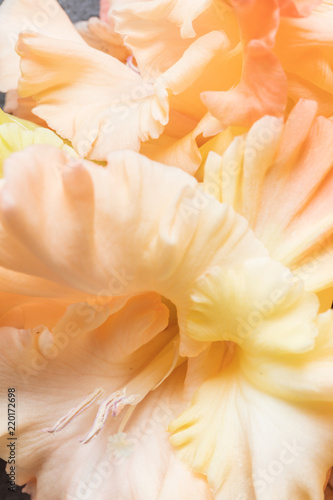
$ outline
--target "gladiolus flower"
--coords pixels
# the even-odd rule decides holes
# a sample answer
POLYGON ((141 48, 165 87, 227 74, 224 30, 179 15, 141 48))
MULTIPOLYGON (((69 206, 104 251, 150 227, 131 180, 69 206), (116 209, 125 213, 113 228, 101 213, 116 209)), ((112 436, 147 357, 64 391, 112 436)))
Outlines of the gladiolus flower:
POLYGON ((323 309, 330 308, 332 303, 333 271, 333 252, 332 241, 333 219, 332 177, 333 155, 333 122, 317 115, 317 103, 301 100, 292 111, 285 125, 278 118, 266 117, 257 122, 246 135, 237 137, 230 145, 223 134, 214 138, 212 148, 218 151, 220 146, 226 150, 220 155, 213 151, 208 156, 204 169, 204 189, 220 201, 231 205, 246 218, 257 237, 262 241, 272 256, 294 271, 303 281, 307 290, 318 293, 323 303, 323 309))
POLYGON ((8 460, 8 447, 16 447, 15 479, 36 500, 120 499, 151 500, 195 499, 240 500, 322 499, 333 466, 333 312, 330 308, 333 288, 333 220, 332 189, 333 145, 331 56, 333 3, 308 0, 153 0, 102 0, 100 16, 74 26, 55 0, 5 0, 0 7, 0 90, 8 91, 6 105, 17 117, 0 112, 0 338, 0 456, 8 460), (7 401, 17 397, 15 437, 8 446, 7 401))
POLYGON ((170 165, 175 165, 193 174, 200 163, 200 155, 196 145, 230 125, 248 127, 264 115, 283 116, 287 105, 287 96, 295 101, 306 94, 316 96, 321 105, 321 113, 326 115, 331 109, 324 104, 332 93, 332 82, 329 76, 329 56, 327 50, 332 41, 328 28, 333 17, 330 4, 320 11, 317 0, 299 1, 237 1, 206 0, 189 5, 185 0, 146 2, 111 0, 108 15, 106 1, 102 6, 102 20, 94 20, 79 28, 87 45, 54 0, 50 0, 38 8, 33 0, 5 0, 0 9, 0 25, 5 29, 1 44, 2 91, 18 88, 21 98, 35 101, 33 112, 64 138, 70 140, 80 156, 104 161, 109 151, 121 149, 140 151, 151 158, 170 165), (311 65, 301 61, 298 70, 296 62, 304 47, 311 47, 311 54, 319 54, 320 77, 313 79, 311 65), (14 54, 12 40, 19 34, 18 55, 14 54), (123 63, 128 48, 133 52, 128 64, 123 63), (19 56, 21 60, 21 78, 19 84, 19 56), (39 16, 47 19, 45 23, 38 23, 39 16))
MULTIPOLYGON (((17 438, 19 442, 17 479, 34 498, 76 498, 84 491, 92 498, 175 498, 180 497, 273 499, 321 496, 333 458, 332 399, 333 313, 318 314, 319 302, 315 294, 304 291, 304 282, 271 256, 242 217, 229 206, 206 194, 197 180, 180 170, 162 165, 130 151, 110 154, 107 167, 69 159, 63 151, 44 146, 33 146, 5 161, 5 177, 0 194, 1 244, 0 252, 2 300, 0 352, 2 398, 7 398, 6 384, 16 387, 19 401, 17 438), (170 445, 166 429, 169 423, 170 445)), ((5 428, 0 441, 2 457, 7 443, 5 428)), ((283 150, 289 152, 293 146, 293 137, 283 150)))

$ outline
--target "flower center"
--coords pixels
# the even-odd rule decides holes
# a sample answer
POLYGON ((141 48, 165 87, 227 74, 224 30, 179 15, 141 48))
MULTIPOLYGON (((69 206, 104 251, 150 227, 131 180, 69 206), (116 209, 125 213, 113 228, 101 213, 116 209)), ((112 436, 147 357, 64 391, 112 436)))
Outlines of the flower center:
POLYGON ((130 69, 139 74, 140 74, 140 72, 137 65, 136 61, 133 55, 130 55, 126 60, 126 64, 130 69))
MULTIPOLYGON (((181 358, 178 353, 178 345, 179 341, 172 339, 160 352, 145 368, 124 387, 111 393, 101 401, 100 406, 93 424, 85 438, 80 441, 83 445, 89 443, 103 428, 110 414, 113 418, 117 418, 122 411, 126 406, 130 407, 121 422, 118 432, 122 432, 137 404, 141 402, 146 396, 150 392, 156 389, 170 374, 173 370, 184 362, 186 358, 181 358)), ((45 430, 50 433, 54 434, 60 431, 66 427, 72 422, 83 412, 93 405, 105 392, 102 388, 98 388, 87 396, 76 406, 72 408, 62 417, 57 421, 53 427, 45 430)))

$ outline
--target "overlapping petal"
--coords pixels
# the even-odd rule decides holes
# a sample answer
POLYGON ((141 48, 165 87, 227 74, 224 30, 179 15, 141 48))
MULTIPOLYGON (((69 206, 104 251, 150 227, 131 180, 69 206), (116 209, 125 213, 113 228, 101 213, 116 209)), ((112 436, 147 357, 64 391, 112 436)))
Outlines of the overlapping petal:
POLYGON ((302 19, 293 19, 283 18, 277 36, 277 42, 275 52, 282 63, 284 68, 288 75, 289 85, 289 95, 296 102, 301 97, 318 101, 320 114, 328 117, 333 115, 332 100, 333 85, 332 70, 332 58, 331 49, 333 41, 332 29, 333 15, 333 4, 329 1, 320 4, 309 16, 302 19))
POLYGON ((82 39, 69 19, 67 15, 56 0, 48 0, 37 2, 34 0, 7 0, 0 6, 0 30, 1 34, 0 47, 0 91, 4 92, 17 88, 18 80, 20 76, 19 61, 19 57, 15 52, 15 46, 20 32, 29 30, 38 33, 43 33, 58 39, 77 42, 82 42, 82 39))
MULTIPOLYGON (((194 41, 193 37, 182 37, 181 35, 179 23, 172 21, 172 9, 186 2, 170 2, 170 0, 158 0, 146 2, 129 1, 119 2, 112 0, 109 16, 115 24, 116 31, 123 36, 126 44, 131 48, 143 76, 153 77, 162 73, 168 69, 179 60, 184 52, 194 41)), ((218 18, 214 9, 209 9, 202 16, 195 25, 196 38, 221 28, 218 18)), ((188 9, 187 16, 194 16, 194 9, 188 9)), ((203 7, 208 2, 200 0, 203 7)))
POLYGON ((295 278, 280 264, 267 258, 246 261, 243 267, 213 269, 196 282, 192 296, 192 305, 188 321, 188 334, 202 341, 210 340, 215 341, 203 355, 203 362, 194 361, 195 369, 189 372, 188 386, 195 386, 200 378, 204 380, 196 392, 189 408, 170 425, 171 441, 178 451, 178 455, 193 472, 205 474, 216 498, 247 498, 255 500, 287 498, 322 498, 327 472, 330 468, 333 458, 331 445, 333 437, 331 423, 333 396, 331 375, 333 358, 333 315, 331 311, 317 317, 318 301, 315 296, 304 292, 301 280, 295 278))
MULTIPOLYGON (((170 429, 172 433, 171 441, 178 451, 178 455, 193 471, 205 473, 213 489, 215 499, 224 499, 228 498, 256 500, 288 498, 322 498, 327 471, 332 463, 332 435, 331 420, 332 404, 316 404, 312 401, 307 404, 280 399, 266 391, 260 390, 242 370, 242 358, 238 351, 231 354, 220 345, 215 344, 210 359, 210 369, 206 366, 207 380, 198 390, 189 409, 171 424, 170 429)), ((321 375, 322 388, 321 397, 326 401, 324 378, 329 377, 330 369, 321 375)), ((296 386, 302 367, 300 362, 293 374, 296 386)), ((260 376, 260 365, 256 359, 255 370, 260 376)), ((324 361, 318 359, 318 365, 324 361)), ((318 390, 318 385, 313 389, 318 390)))
MULTIPOLYGON (((25 150, 6 159, 0 193, 0 398, 7 398, 6 379, 20 391, 17 481, 36 499, 84 498, 162 500, 193 497, 204 500, 279 500, 283 498, 321 499, 333 461, 332 407, 333 313, 317 314, 330 306, 333 287, 333 237, 332 194, 333 122, 316 114, 332 115, 331 0, 318 7, 318 0, 199 0, 101 1, 101 17, 80 25, 86 44, 54 1, 6 0, 0 10, 0 25, 8 20, 6 41, 0 41, 0 67, 10 59, 10 41, 19 35, 17 54, 21 59, 20 102, 65 139, 70 139, 79 156, 106 162, 106 166, 75 158, 65 141, 51 131, 0 115, 4 159, 14 150, 25 150), (301 100, 291 112, 292 102, 310 94, 318 103, 301 100), (60 479, 50 493, 49 486, 55 475, 60 479), (170 420, 171 443, 167 441, 166 427, 170 420), (199 150, 197 146, 222 131, 199 150), (54 147, 26 145, 46 142, 54 147), (153 480, 144 481, 148 468, 153 480), (194 179, 202 155, 204 163, 194 179)), ((16 56, 4 72, 3 89, 15 88, 19 73, 16 56)), ((0 419, 0 453, 5 457, 7 431, 5 414, 0 419)))
POLYGON ((130 51, 125 46, 122 37, 115 32, 111 24, 97 17, 93 17, 86 21, 81 21, 75 24, 77 30, 88 45, 94 48, 102 51, 118 59, 124 63, 130 55, 130 51))
POLYGON ((18 49, 22 59, 22 67, 23 76, 20 83, 19 92, 23 98, 33 96, 38 106, 33 111, 39 116, 46 119, 48 124, 62 136, 72 141, 73 145, 80 155, 104 160, 108 152, 117 149, 139 149, 139 140, 146 140, 150 137, 158 137, 167 121, 168 113, 167 93, 164 88, 159 89, 148 83, 143 82, 140 76, 116 59, 90 47, 77 43, 68 44, 59 40, 34 34, 27 33, 20 37, 18 49), (67 70, 59 72, 59 66, 67 70), (64 112, 67 118, 63 120, 64 112))
POLYGON ((332 257, 331 244, 333 207, 332 202, 332 148, 333 132, 332 121, 316 116, 316 102, 300 101, 290 114, 285 125, 278 118, 266 117, 256 123, 248 134, 235 139, 221 158, 212 154, 206 164, 205 189, 222 201, 230 203, 243 215, 248 219, 256 235, 270 251, 271 255, 298 273, 305 283, 308 290, 318 291, 332 287, 332 257))
POLYGON ((1 265, 13 271, 29 274, 57 282, 90 294, 117 295, 153 290, 169 298, 181 310, 186 311, 188 293, 194 280, 210 267, 220 263, 237 263, 248 257, 266 255, 266 250, 254 237, 245 220, 228 207, 205 195, 195 179, 178 169, 163 166, 132 152, 115 153, 109 156, 108 168, 98 167, 94 164, 73 162, 61 151, 51 148, 36 146, 11 157, 6 164, 6 181, 1 193, 1 216, 3 227, 3 244, 0 250, 1 265), (60 221, 66 221, 65 227, 60 221))
MULTIPOLYGON (((19 86, 19 93, 23 98, 31 97, 37 102, 33 112, 44 120, 64 138, 70 139, 80 155, 104 161, 109 151, 121 149, 139 150, 140 142, 158 138, 169 120, 169 103, 168 90, 182 99, 183 92, 198 79, 224 43, 224 38, 219 32, 213 32, 196 40, 182 56, 180 60, 155 80, 145 80, 137 73, 116 59, 81 43, 71 43, 70 48, 66 42, 31 33, 21 34, 18 49, 22 60, 21 64, 22 76, 19 86), (96 102, 96 91, 99 97, 96 102), (64 112, 67 118, 63 120, 64 112), (66 72, 59 69, 66 68, 66 72)), ((194 106, 192 113, 196 115, 198 106, 194 106)), ((179 103, 175 108, 182 112, 182 107, 179 103)))
MULTIPOLYGON (((17 482, 21 484, 28 483, 26 489, 35 498, 47 497, 53 500, 78 497, 108 499, 111 491, 116 498, 167 499, 182 491, 195 493, 198 499, 212 499, 205 480, 190 473, 173 455, 167 439, 166 426, 182 405, 182 384, 185 372, 181 367, 172 377, 136 408, 124 431, 118 432, 123 418, 122 414, 116 420, 110 416, 100 434, 89 444, 80 443, 93 424, 99 406, 95 403, 80 414, 64 429, 52 435, 45 430, 53 427, 56 421, 101 386, 104 391, 102 398, 125 386, 129 388, 133 380, 137 390, 153 390, 163 371, 169 368, 167 358, 163 364, 158 354, 173 336, 172 331, 164 330, 168 320, 167 309, 156 294, 147 294, 130 299, 123 307, 109 307, 109 313, 102 308, 95 309, 84 303, 68 309, 63 318, 49 330, 44 327, 30 329, 1 328, 1 397, 7 397, 7 380, 16 388, 19 401, 18 411, 19 427, 16 434, 21 443, 18 452, 17 482), (154 474, 150 482, 144 480, 147 468, 154 474), (55 474, 59 478, 51 488, 55 474)), ((2 457, 6 454, 7 429, 2 427, 0 443, 2 457)), ((7 420, 1 415, 1 424, 7 420)))
POLYGON ((77 156, 76 152, 58 136, 50 130, 45 128, 39 127, 33 123, 18 119, 5 114, 0 109, 0 142, 1 146, 0 155, 0 177, 3 177, 3 161, 7 158, 14 152, 20 151, 33 144, 49 144, 64 150, 74 158, 78 157, 77 156))

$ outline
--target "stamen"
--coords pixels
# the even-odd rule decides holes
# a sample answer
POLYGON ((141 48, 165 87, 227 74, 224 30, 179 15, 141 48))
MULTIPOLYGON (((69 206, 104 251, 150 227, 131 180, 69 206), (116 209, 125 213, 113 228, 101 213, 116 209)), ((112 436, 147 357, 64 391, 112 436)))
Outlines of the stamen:
MULTIPOLYGON (((130 381, 126 387, 111 394, 101 402, 94 422, 89 432, 85 438, 79 442, 83 444, 87 444, 101 431, 105 424, 110 413, 114 419, 120 414, 124 407, 130 405, 120 423, 118 435, 122 435, 123 431, 129 420, 137 404, 145 398, 147 394, 155 389, 164 382, 173 370, 187 360, 179 356, 178 351, 178 341, 171 340, 149 364, 143 368, 141 372, 130 381), (128 397, 126 391, 131 394, 128 397)), ((71 409, 67 414, 57 421, 55 425, 49 429, 44 429, 45 431, 53 434, 63 429, 85 410, 91 406, 104 392, 102 388, 97 389, 87 397, 76 407, 71 409)))
POLYGON ((131 69, 137 73, 140 74, 140 72, 137 66, 135 59, 133 55, 130 55, 126 60, 126 65, 131 69))
POLYGON ((101 404, 93 425, 89 433, 84 439, 80 441, 82 444, 86 444, 90 442, 92 438, 96 436, 102 429, 107 419, 111 410, 112 417, 116 418, 124 407, 127 405, 136 404, 137 395, 126 396, 126 388, 121 391, 117 391, 104 400, 101 404))
POLYGON ((91 406, 102 394, 104 392, 102 388, 98 388, 81 402, 77 407, 71 409, 66 415, 59 419, 53 427, 49 429, 44 429, 44 431, 51 433, 55 433, 63 429, 79 415, 85 410, 91 406))

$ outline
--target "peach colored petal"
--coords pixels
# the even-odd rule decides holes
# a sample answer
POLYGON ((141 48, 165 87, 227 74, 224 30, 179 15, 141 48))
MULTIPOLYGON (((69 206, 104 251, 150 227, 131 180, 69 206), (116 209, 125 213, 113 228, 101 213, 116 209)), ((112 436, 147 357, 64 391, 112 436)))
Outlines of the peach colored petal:
POLYGON ((100 9, 99 16, 102 21, 107 22, 108 22, 108 12, 110 8, 110 0, 100 0, 100 9))
MULTIPOLYGON (((198 122, 207 115, 207 109, 202 99, 202 93, 208 89, 213 93, 221 90, 228 89, 240 78, 242 65, 242 55, 239 46, 230 52, 228 49, 228 42, 226 38, 220 37, 221 42, 220 51, 217 45, 218 40, 215 34, 213 39, 216 48, 214 52, 213 46, 209 51, 211 55, 210 60, 206 59, 207 63, 203 71, 200 67, 194 67, 198 78, 192 80, 192 84, 185 88, 183 92, 170 96, 170 106, 175 109, 191 117, 198 122)), ((202 61, 203 56, 199 41, 208 40, 213 37, 214 31, 207 35, 205 35, 194 42, 186 51, 193 54, 192 62, 202 61)), ((215 126, 212 131, 208 126, 204 132, 205 137, 217 134, 215 126)), ((182 66, 182 58, 176 65, 182 66)), ((223 129, 220 122, 218 132, 223 129)), ((170 68, 165 74, 171 72, 174 68, 170 68)))
MULTIPOLYGON (((142 144, 140 152, 149 158, 167 165, 177 166, 189 174, 194 175, 198 169, 202 161, 201 153, 197 142, 198 136, 202 134, 207 128, 207 117, 204 117, 192 131, 180 138, 169 136, 164 133, 157 141, 150 141, 142 144)), ((177 132, 177 124, 172 121, 183 117, 173 110, 171 113, 171 120, 167 127, 165 132, 170 131, 170 134, 177 132)), ((182 128, 180 124, 178 128, 182 128)), ((183 122, 187 123, 184 119, 183 122)))
POLYGON ((153 290, 169 298, 178 307, 180 325, 185 319, 188 292, 194 279, 211 266, 221 263, 238 263, 248 256, 266 255, 266 251, 254 237, 243 218, 236 216, 232 209, 205 195, 195 179, 178 169, 161 165, 135 153, 121 152, 110 155, 108 167, 104 168, 88 162, 71 162, 62 151, 36 146, 10 157, 5 164, 5 184, 1 192, 1 218, 4 225, 3 238, 5 243, 0 249, 0 264, 14 271, 27 273, 75 288, 89 294, 111 296, 153 290), (151 246, 147 250, 147 241, 152 241, 151 246), (67 221, 64 226, 58 221, 67 221), (105 248, 114 249, 105 253, 105 248))
MULTIPOLYGON (((60 431, 53 434, 45 432, 60 417, 79 404, 98 387, 105 389, 100 399, 135 380, 150 364, 150 360, 159 353, 170 337, 167 330, 158 335, 165 326, 165 308, 154 293, 131 299, 122 309, 115 312, 99 327, 97 317, 90 316, 89 308, 68 309, 68 314, 78 313, 75 317, 76 330, 52 330, 51 343, 46 345, 45 329, 35 334, 27 330, 1 329, 0 342, 2 346, 0 358, 2 381, 10 379, 20 398, 17 416, 20 423, 16 433, 21 445, 17 450, 17 481, 21 484, 28 483, 27 490, 36 498, 47 498, 54 500, 76 498, 84 494, 86 498, 110 499, 110 491, 115 498, 166 499, 173 498, 176 492, 190 493, 203 500, 211 500, 211 494, 204 479, 191 474, 175 457, 167 438, 166 427, 170 420, 183 405, 181 385, 184 378, 184 370, 180 368, 150 396, 137 406, 125 429, 118 433, 124 414, 114 418, 109 417, 104 427, 94 440, 86 445, 79 443, 93 423, 98 407, 94 402, 60 431), (146 344, 137 351, 137 334, 146 344), (56 475, 57 479, 51 490, 50 485, 56 475), (4 357, 5 348, 9 355, 4 357)), ((0 447, 2 456, 6 456, 7 429, 1 429, 0 447)), ((7 385, 1 382, 1 397, 7 399, 7 385)), ((69 326, 68 319, 64 326, 69 326)))
MULTIPOLYGON (((21 68, 23 76, 20 81, 19 92, 22 97, 32 97, 37 103, 33 111, 36 115, 46 120, 49 126, 54 129, 63 137, 70 139, 80 155, 100 160, 105 160, 108 152, 117 149, 131 149, 138 150, 140 141, 144 142, 150 138, 157 139, 168 121, 169 106, 167 88, 174 94, 180 94, 181 103, 184 98, 184 93, 204 73, 206 68, 225 44, 225 38, 220 32, 212 32, 197 39, 184 53, 181 59, 153 82, 144 81, 140 75, 113 58, 81 44, 71 44, 71 49, 53 39, 31 34, 21 35, 18 49, 22 58, 21 68), (60 72, 57 67, 68 64, 72 71, 60 72), (37 73, 43 74, 43 78, 38 80, 30 76, 37 73), (97 103, 95 99, 96 86, 100 97, 97 103), (55 61, 51 67, 50 60, 55 61), (66 120, 63 119, 66 110, 66 120), (74 57, 75 65, 71 62, 74 57), (82 102, 88 103, 83 107, 82 102), (99 75, 98 81, 95 74, 99 75)), ((204 110, 198 93, 196 99, 200 106, 202 115, 204 110)), ((192 113, 197 114, 194 104, 194 99, 191 99, 192 113)), ((184 113, 183 106, 178 103, 178 112, 184 113)), ((186 99, 194 95, 191 90, 186 99)))
POLYGON ((66 14, 56 0, 45 0, 39 3, 34 0, 5 0, 0 7, 0 29, 1 33, 0 52, 0 91, 5 92, 12 89, 16 89, 20 74, 19 65, 19 58, 15 53, 15 46, 18 36, 21 31, 27 30, 39 33, 43 33, 49 36, 69 41, 82 42, 80 35, 77 32, 66 14))
POLYGON ((179 0, 173 5, 168 17, 170 21, 181 27, 180 28, 181 38, 190 38, 195 36, 195 31, 192 24, 193 21, 213 4, 213 0, 179 0))
POLYGON ((179 140, 172 137, 164 135, 159 139, 141 144, 140 152, 152 160, 160 162, 164 164, 178 167, 193 176, 201 163, 201 157, 196 140, 197 132, 194 131, 179 140))
POLYGON ((22 294, 39 297, 60 297, 73 296, 80 299, 81 294, 77 291, 65 285, 57 284, 50 281, 22 273, 12 271, 4 267, 0 267, 0 287, 2 291, 14 294, 22 294))
POLYGON ((311 15, 302 19, 294 19, 282 18, 276 41, 275 52, 288 75, 289 85, 289 95, 296 102, 300 97, 318 100, 320 113, 328 116, 332 116, 332 99, 333 87, 332 66, 333 62, 331 49, 333 40, 332 28, 333 16, 333 6, 331 2, 323 2, 313 11, 311 15))
MULTIPOLYGON (((180 59, 186 49, 191 45, 195 38, 182 37, 180 27, 173 15, 175 8, 179 11, 184 9, 185 1, 173 2, 169 0, 156 0, 148 2, 140 2, 132 1, 120 2, 113 0, 109 16, 115 23, 116 31, 124 37, 126 43, 131 49, 138 63, 139 70, 143 76, 153 77, 162 73, 168 69, 180 59)), ((205 9, 193 24, 197 37, 203 36, 212 31, 221 30, 221 24, 214 7, 207 8, 209 1, 197 0, 195 8, 190 8, 185 14, 193 18, 200 10, 205 9)), ((229 35, 234 37, 233 29, 236 24, 229 19, 230 12, 225 18, 225 24, 222 28, 229 35)))
POLYGON ((298 77, 294 75, 288 75, 288 94, 291 100, 295 103, 297 103, 299 99, 314 100, 318 105, 318 111, 320 115, 327 117, 331 117, 333 114, 333 110, 332 95, 331 91, 326 91, 317 86, 310 83, 305 79, 298 77))
POLYGON ((165 87, 171 89, 173 94, 177 95, 182 93, 189 87, 194 84, 209 63, 221 50, 225 50, 229 44, 228 38, 218 31, 211 31, 211 32, 197 39, 185 50, 181 58, 172 66, 163 73, 157 80, 163 82, 165 87))
POLYGON ((265 1, 259 0, 231 0, 231 4, 237 17, 240 28, 242 38, 245 46, 253 40, 261 41, 265 46, 270 48, 274 46, 276 32, 279 25, 279 4, 274 0, 269 0, 265 1))
POLYGON ((287 80, 282 67, 275 55, 268 49, 258 41, 253 41, 248 43, 246 50, 242 78, 241 83, 234 89, 227 91, 203 92, 201 95, 203 102, 213 116, 217 118, 225 128, 230 125, 245 126, 250 126, 258 119, 266 114, 271 114, 277 116, 282 116, 285 108, 287 95, 287 80))
POLYGON ((117 13, 126 11, 128 7, 136 11, 137 15, 143 18, 147 16, 152 20, 158 19, 164 15, 168 21, 174 24, 180 28, 180 32, 181 38, 191 38, 195 37, 196 33, 192 23, 196 19, 214 3, 213 0, 196 0, 192 1, 188 0, 178 0, 176 3, 169 0, 157 0, 151 1, 149 7, 132 0, 128 0, 124 2, 117 0, 110 0, 111 9, 108 15, 112 17, 115 11, 117 13))
POLYGON ((87 21, 79 21, 75 26, 82 37, 89 46, 102 51, 116 58, 122 62, 126 62, 126 60, 130 55, 130 51, 125 46, 122 37, 115 32, 111 24, 96 17, 92 17, 87 21))
POLYGON ((37 105, 34 100, 30 98, 20 98, 16 90, 10 90, 6 93, 5 100, 4 111, 17 117, 28 121, 32 121, 35 123, 44 127, 47 126, 45 121, 39 118, 32 113, 32 109, 37 105))
MULTIPOLYGON (((200 92, 207 90, 227 90, 240 78, 242 59, 240 48, 236 46, 239 41, 237 23, 234 15, 230 9, 223 13, 223 24, 221 21, 214 6, 207 8, 195 21, 193 25, 196 33, 196 39, 181 38, 178 25, 170 21, 169 16, 171 10, 170 0, 145 3, 141 2, 128 2, 121 6, 115 5, 110 12, 115 21, 117 31, 123 35, 126 43, 132 50, 138 64, 138 69, 144 77, 152 78, 167 72, 174 66, 182 67, 186 60, 183 56, 187 52, 192 52, 194 60, 191 64, 189 70, 197 72, 197 78, 194 84, 187 87, 186 91, 176 96, 170 95, 170 103, 172 108, 198 121, 203 118, 207 111, 200 98, 200 92), (199 39, 209 41, 209 35, 218 30, 224 34, 223 50, 219 50, 217 45, 215 55, 206 56, 207 64, 203 72, 198 63, 203 59, 205 47, 198 43, 199 39)), ((182 75, 187 74, 183 68, 182 75)))
POLYGON ((303 17, 310 15, 313 9, 319 5, 323 0, 279 0, 280 10, 282 16, 291 17, 303 17))
POLYGON ((168 120, 168 104, 166 91, 142 80, 140 76, 116 59, 92 48, 78 43, 68 43, 39 35, 27 33, 21 36, 17 47, 22 59, 21 65, 22 75, 19 86, 19 92, 22 97, 33 97, 37 104, 34 113, 47 121, 48 125, 55 130, 63 137, 71 140, 79 155, 105 161, 108 152, 117 149, 139 149, 140 140, 145 141, 150 137, 155 138, 159 136, 168 120), (67 67, 66 72, 59 71, 59 67, 67 67), (96 92, 100 97, 96 101, 96 92), (36 74, 41 76, 36 79, 36 74))
POLYGON ((269 250, 272 256, 297 272, 305 282, 307 289, 313 291, 332 287, 333 281, 332 268, 332 242, 333 220, 332 181, 333 131, 332 122, 322 117, 316 117, 317 103, 301 100, 292 111, 283 127, 280 119, 266 117, 257 122, 246 136, 237 137, 220 159, 217 155, 208 157, 206 165, 205 190, 217 183, 217 198, 230 203, 248 219, 257 236, 269 250))
POLYGON ((273 0, 264 1, 259 0, 253 1, 245 1, 233 0, 231 3, 237 17, 243 44, 244 58, 242 76, 240 82, 236 87, 228 91, 211 92, 207 91, 202 93, 202 100, 212 115, 219 119, 223 126, 233 125, 248 126, 265 114, 282 115, 286 104, 287 90, 287 83, 284 71, 277 57, 272 54, 271 50, 274 45, 276 33, 279 25, 279 11, 278 4, 273 0))

